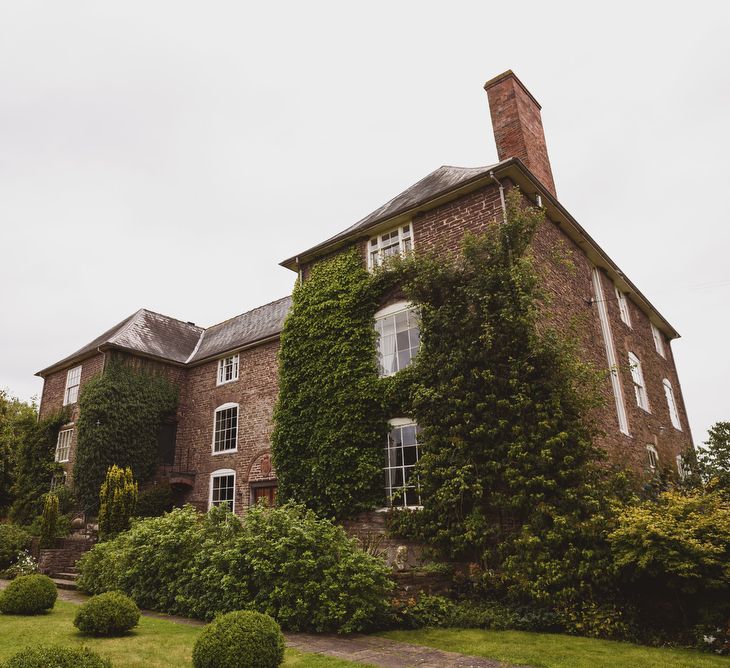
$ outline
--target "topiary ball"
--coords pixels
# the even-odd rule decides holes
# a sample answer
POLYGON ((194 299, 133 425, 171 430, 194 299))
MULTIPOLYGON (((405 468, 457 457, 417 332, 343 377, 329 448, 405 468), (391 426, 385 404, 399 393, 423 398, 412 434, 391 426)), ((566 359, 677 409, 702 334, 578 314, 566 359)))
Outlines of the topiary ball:
POLYGON ((29 647, 13 655, 7 662, 3 664, 3 668, 112 668, 110 660, 104 659, 94 652, 87 648, 73 648, 58 646, 48 646, 44 647, 29 647))
POLYGON ((91 598, 79 608, 74 620, 74 625, 82 632, 94 635, 105 636, 122 634, 130 630, 138 624, 140 613, 136 603, 130 598, 121 592, 113 591, 95 596, 91 598))
POLYGON ((32 574, 19 577, 12 581, 0 596, 0 612, 6 614, 29 615, 39 614, 54 607, 57 596, 57 590, 55 584, 48 576, 37 574, 32 574))
POLYGON ((284 654, 284 637, 278 624, 270 616, 252 611, 236 611, 217 617, 212 623, 205 627, 195 644, 193 651, 193 668, 275 668, 282 663, 284 654))

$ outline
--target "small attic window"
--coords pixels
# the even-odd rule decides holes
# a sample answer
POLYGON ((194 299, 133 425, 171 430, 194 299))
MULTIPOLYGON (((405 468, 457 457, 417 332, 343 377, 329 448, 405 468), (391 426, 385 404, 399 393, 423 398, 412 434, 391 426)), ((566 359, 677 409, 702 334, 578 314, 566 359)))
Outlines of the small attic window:
POLYGON ((370 239, 368 246, 368 268, 373 269, 383 264, 389 257, 400 256, 404 256, 412 251, 413 247, 413 242, 412 225, 409 223, 393 229, 370 239))
POLYGON ((227 383, 238 380, 239 376, 239 355, 237 354, 220 359, 218 363, 218 368, 217 385, 221 385, 227 383))

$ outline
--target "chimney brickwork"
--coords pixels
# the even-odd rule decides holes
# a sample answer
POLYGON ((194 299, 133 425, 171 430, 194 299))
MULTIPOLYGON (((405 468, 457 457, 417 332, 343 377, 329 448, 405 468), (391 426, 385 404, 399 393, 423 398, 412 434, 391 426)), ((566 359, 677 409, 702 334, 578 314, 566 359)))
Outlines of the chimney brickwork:
POLYGON ((517 156, 534 174, 554 196, 556 192, 547 150, 541 116, 541 106, 512 71, 509 70, 487 82, 484 87, 487 93, 499 161, 517 156))

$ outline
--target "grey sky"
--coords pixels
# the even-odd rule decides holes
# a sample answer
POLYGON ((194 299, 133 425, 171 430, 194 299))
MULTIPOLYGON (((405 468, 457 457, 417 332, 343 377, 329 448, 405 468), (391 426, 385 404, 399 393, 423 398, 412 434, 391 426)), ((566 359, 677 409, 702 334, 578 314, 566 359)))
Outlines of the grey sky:
POLYGON ((547 140, 559 199, 684 336, 673 346, 696 443, 704 440, 709 424, 730 417, 728 333, 730 292, 728 191, 730 144, 730 4, 717 2, 595 3, 393 2, 342 3, 142 2, 42 2, 2 0, 0 6, 0 384, 24 399, 40 392, 42 384, 32 373, 66 355, 142 306, 206 326, 290 293, 294 275, 277 263, 344 228, 441 164, 476 166, 497 161, 483 81, 511 67, 541 103, 547 140))

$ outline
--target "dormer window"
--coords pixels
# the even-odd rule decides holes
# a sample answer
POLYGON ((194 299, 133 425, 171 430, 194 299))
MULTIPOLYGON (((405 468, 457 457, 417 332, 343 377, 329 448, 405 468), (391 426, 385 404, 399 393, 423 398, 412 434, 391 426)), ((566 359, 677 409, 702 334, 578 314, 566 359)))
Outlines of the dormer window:
POLYGON ((411 224, 406 224, 374 237, 370 239, 368 246, 368 268, 373 269, 383 264, 389 257, 398 256, 404 256, 413 250, 413 241, 412 228, 411 224))
POLYGON ((218 365, 218 370, 217 385, 221 385, 230 382, 238 380, 239 374, 239 355, 237 354, 220 359, 218 365))

